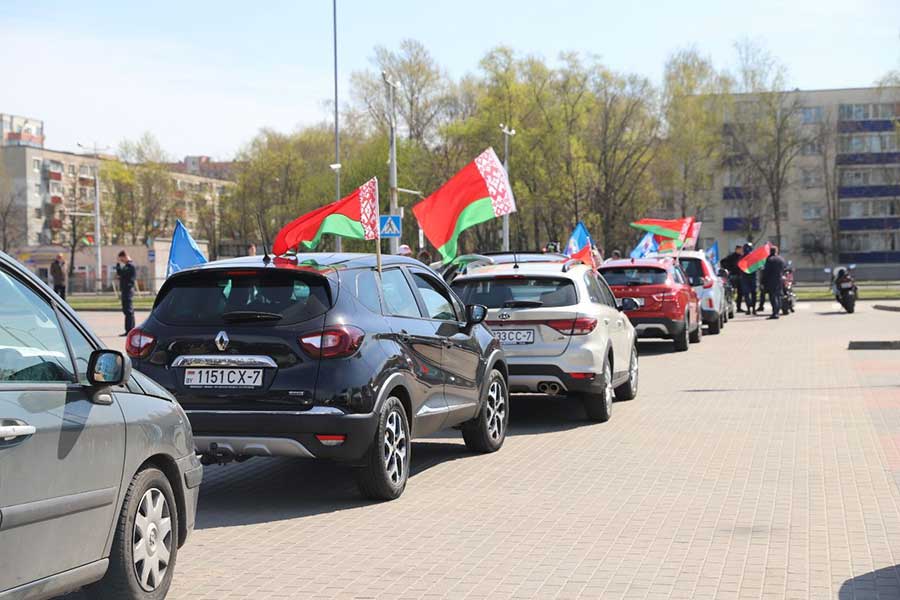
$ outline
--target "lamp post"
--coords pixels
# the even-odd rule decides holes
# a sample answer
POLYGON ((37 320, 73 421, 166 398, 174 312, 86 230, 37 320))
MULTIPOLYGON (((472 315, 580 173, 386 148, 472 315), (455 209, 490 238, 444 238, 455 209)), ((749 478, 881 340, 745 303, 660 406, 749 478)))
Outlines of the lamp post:
MULTIPOLYGON (((382 77, 385 83, 388 100, 389 140, 390 149, 389 152, 389 214, 392 215, 398 214, 397 160, 396 151, 396 129, 395 106, 395 90, 400 86, 390 80, 386 71, 382 71, 382 77)), ((399 247, 399 240, 396 238, 389 238, 389 248, 391 254, 397 254, 399 247)))
MULTIPOLYGON (((102 255, 101 224, 100 201, 100 170, 99 166, 100 162, 99 151, 107 148, 98 148, 95 142, 92 149, 92 153, 97 160, 97 165, 94 169, 94 212, 95 226, 94 239, 96 250, 95 293, 99 295, 102 291, 102 255)), ((77 142, 77 146, 85 150, 89 149, 77 142)))
MULTIPOLYGON (((509 141, 510 137, 515 135, 516 131, 501 123, 500 128, 504 136, 504 168, 509 178, 509 141)), ((510 251, 510 227, 509 214, 502 216, 502 250, 506 252, 510 251)))
MULTIPOLYGON (((333 48, 334 70, 334 133, 335 155, 334 162, 331 166, 335 173, 336 180, 336 190, 335 201, 340 200, 341 196, 340 171, 340 156, 339 123, 338 88, 338 66, 337 43, 337 11, 336 6, 337 0, 333 0, 333 48)), ((340 236, 335 236, 335 249, 338 253, 342 251, 342 240, 340 236)))

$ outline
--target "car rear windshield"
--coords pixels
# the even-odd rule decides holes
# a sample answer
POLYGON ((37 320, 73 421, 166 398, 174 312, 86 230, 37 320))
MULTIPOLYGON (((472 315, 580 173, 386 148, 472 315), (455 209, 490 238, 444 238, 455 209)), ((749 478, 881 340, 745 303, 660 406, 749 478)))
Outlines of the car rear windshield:
POLYGON ((516 307, 524 308, 561 307, 577 304, 577 294, 573 282, 566 279, 517 276, 508 278, 500 278, 470 279, 453 283, 453 289, 465 304, 481 304, 491 308, 516 307))
POLYGON ((602 269, 601 273, 609 285, 614 286, 627 286, 656 285, 665 284, 667 279, 667 272, 663 269, 651 267, 617 267, 613 268, 602 269))
POLYGON ((241 323, 264 323, 281 325, 301 322, 325 313, 332 305, 327 279, 316 275, 279 271, 237 270, 233 271, 211 270, 198 272, 172 280, 154 310, 155 317, 164 323, 180 325, 214 325, 241 323))

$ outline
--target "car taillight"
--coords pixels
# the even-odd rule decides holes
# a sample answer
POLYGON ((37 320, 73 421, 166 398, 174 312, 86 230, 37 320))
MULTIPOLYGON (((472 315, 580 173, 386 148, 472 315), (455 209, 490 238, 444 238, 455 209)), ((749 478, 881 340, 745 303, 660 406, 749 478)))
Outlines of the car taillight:
POLYGON ((155 336, 138 328, 134 328, 127 335, 125 348, 128 356, 132 358, 145 358, 149 355, 156 340, 155 336))
POLYGON ((705 289, 709 289, 713 287, 714 283, 714 279, 712 277, 706 276, 704 276, 702 282, 703 280, 703 286, 705 289))
POLYGON ((655 301, 660 302, 668 300, 674 300, 677 296, 677 292, 665 292, 661 293, 652 295, 652 297, 655 301))
POLYGON ((355 353, 361 345, 365 334, 361 329, 351 325, 330 326, 320 331, 305 334, 299 338, 300 345, 306 353, 313 358, 321 359, 349 357, 355 353))
POLYGON ((549 320, 545 324, 565 335, 585 335, 593 331, 597 324, 597 319, 588 317, 578 317, 580 318, 570 319, 549 320))

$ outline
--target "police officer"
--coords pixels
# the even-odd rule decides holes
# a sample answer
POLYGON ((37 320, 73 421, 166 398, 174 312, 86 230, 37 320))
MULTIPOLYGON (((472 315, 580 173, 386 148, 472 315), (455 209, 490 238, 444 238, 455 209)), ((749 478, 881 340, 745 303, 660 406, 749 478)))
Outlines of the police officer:
POLYGON ((120 337, 127 336, 129 332, 133 329, 135 325, 133 301, 135 288, 136 274, 136 269, 131 259, 124 249, 118 253, 118 262, 116 265, 116 273, 119 279, 119 285, 121 293, 121 298, 122 310, 125 316, 125 331, 120 337))
POLYGON ((769 319, 778 319, 783 295, 783 282, 782 277, 786 267, 786 263, 779 253, 778 247, 773 245, 770 249, 770 254, 765 263, 762 273, 762 284, 769 296, 773 312, 769 319))

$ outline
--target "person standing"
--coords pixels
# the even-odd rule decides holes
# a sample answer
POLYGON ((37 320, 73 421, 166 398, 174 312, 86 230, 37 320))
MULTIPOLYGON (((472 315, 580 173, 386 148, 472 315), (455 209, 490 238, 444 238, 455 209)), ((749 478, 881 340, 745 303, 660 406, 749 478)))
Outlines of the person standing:
POLYGON ((135 325, 133 301, 135 288, 136 274, 136 269, 132 260, 124 249, 118 253, 118 262, 116 265, 116 273, 119 279, 119 284, 121 295, 121 299, 122 311, 125 317, 125 332, 119 337, 124 337, 133 329, 135 325))
MULTIPOLYGON (((740 277, 740 283, 742 295, 747 308, 746 313, 756 315, 757 285, 757 275, 754 273, 746 273, 741 270, 740 277)), ((752 244, 748 243, 743 246, 742 250, 744 256, 749 255, 753 250, 752 244)))
POLYGON ((51 264, 50 271, 54 292, 64 300, 66 299, 67 283, 68 272, 66 262, 63 254, 59 253, 51 264))
POLYGON ((777 246, 770 247, 770 254, 766 261, 762 271, 762 284, 768 294, 773 312, 769 319, 778 319, 781 306, 783 291, 783 276, 786 266, 784 259, 778 254, 779 250, 777 246))
POLYGON ((254 243, 250 243, 247 247, 247 256, 251 256, 252 257, 257 255, 257 248, 255 244, 254 243))
POLYGON ((739 244, 735 246, 733 252, 720 261, 720 266, 728 271, 729 275, 729 280, 736 296, 736 312, 743 312, 741 307, 743 296, 741 282, 741 272, 737 264, 743 256, 743 247, 739 244))

